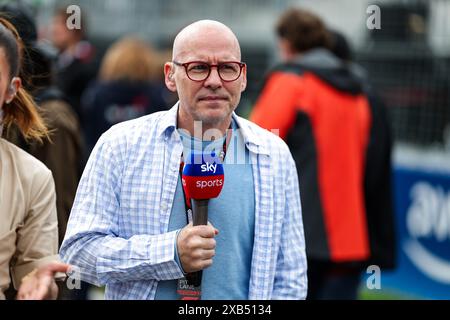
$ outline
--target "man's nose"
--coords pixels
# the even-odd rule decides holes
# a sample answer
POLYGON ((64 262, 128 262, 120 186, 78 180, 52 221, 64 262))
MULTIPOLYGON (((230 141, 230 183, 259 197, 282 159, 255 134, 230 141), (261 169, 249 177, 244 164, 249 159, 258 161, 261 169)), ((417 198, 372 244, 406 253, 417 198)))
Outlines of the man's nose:
POLYGON ((209 87, 213 89, 214 89, 218 88, 222 86, 222 80, 219 75, 217 67, 211 67, 211 71, 207 79, 205 80, 204 85, 205 87, 209 87))

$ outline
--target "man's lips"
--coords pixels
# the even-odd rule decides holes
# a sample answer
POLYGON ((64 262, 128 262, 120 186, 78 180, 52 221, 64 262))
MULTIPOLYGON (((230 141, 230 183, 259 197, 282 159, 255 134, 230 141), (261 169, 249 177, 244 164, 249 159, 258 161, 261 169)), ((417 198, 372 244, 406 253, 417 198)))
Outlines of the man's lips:
POLYGON ((224 96, 215 96, 209 95, 211 96, 204 96, 199 98, 199 101, 211 101, 224 100, 228 100, 228 98, 224 96))

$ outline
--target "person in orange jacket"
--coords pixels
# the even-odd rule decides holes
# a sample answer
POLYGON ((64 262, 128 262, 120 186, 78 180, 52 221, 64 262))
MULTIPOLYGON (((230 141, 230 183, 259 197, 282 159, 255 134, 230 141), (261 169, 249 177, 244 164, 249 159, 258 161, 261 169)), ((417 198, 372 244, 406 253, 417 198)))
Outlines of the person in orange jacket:
POLYGON ((279 40, 279 47, 283 62, 274 67, 268 74, 261 93, 250 116, 250 120, 269 130, 278 129, 280 137, 287 141, 298 167, 302 206, 304 214, 305 233, 308 264, 308 299, 356 299, 362 269, 371 264, 376 264, 383 268, 392 268, 395 260, 394 228, 390 189, 390 158, 391 142, 386 117, 381 108, 356 65, 338 58, 331 51, 333 44, 331 35, 319 17, 303 9, 289 9, 280 17, 276 29, 279 40))

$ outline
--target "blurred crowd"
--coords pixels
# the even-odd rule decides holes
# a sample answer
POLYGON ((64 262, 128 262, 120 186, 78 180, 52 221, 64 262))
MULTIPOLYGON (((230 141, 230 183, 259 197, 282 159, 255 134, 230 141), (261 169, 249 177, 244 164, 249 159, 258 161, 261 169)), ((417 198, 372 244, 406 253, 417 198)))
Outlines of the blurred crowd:
MULTIPOLYGON (((100 135, 115 124, 154 112, 166 109, 177 100, 165 87, 163 80, 163 65, 167 54, 158 52, 148 43, 138 38, 127 36, 112 44, 103 57, 99 56, 95 47, 87 38, 85 28, 69 30, 66 24, 69 15, 64 7, 55 11, 48 30, 51 42, 40 38, 37 27, 31 8, 19 3, 9 3, 0 8, 2 16, 14 25, 24 45, 23 65, 20 74, 23 87, 31 94, 38 107, 39 114, 44 120, 49 132, 49 138, 42 141, 31 140, 24 136, 17 123, 12 123, 3 130, 2 137, 18 146, 44 163, 51 171, 55 182, 59 241, 61 245, 80 177, 89 155, 100 135)), ((86 298, 85 290, 80 294, 75 289, 73 298, 86 298)), ((70 298, 68 291, 65 298, 70 298)), ((13 289, 10 295, 14 295, 13 289)))

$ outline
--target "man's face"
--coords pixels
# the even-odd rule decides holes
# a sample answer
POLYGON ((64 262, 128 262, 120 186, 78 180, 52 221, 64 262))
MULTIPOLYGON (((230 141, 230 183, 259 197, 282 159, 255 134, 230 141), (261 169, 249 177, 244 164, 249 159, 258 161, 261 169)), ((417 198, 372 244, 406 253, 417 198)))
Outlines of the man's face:
MULTIPOLYGON (((201 121, 205 124, 210 125, 217 125, 229 120, 232 113, 240 101, 241 93, 246 88, 246 71, 244 67, 240 76, 237 80, 230 82, 226 82, 221 79, 216 68, 212 68, 209 76, 206 80, 198 82, 190 80, 187 75, 184 67, 172 64, 168 64, 165 69, 166 73, 166 84, 168 75, 172 73, 172 81, 174 86, 168 85, 169 89, 173 91, 177 91, 180 102, 180 115, 188 116, 192 120, 201 121)), ((240 61, 240 53, 236 42, 229 36, 216 31, 210 31, 199 34, 187 39, 180 48, 179 53, 175 55, 175 60, 181 63, 185 63, 193 61, 200 61, 212 64, 228 61, 240 61)))

